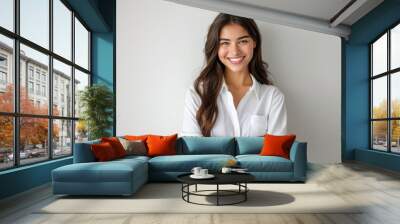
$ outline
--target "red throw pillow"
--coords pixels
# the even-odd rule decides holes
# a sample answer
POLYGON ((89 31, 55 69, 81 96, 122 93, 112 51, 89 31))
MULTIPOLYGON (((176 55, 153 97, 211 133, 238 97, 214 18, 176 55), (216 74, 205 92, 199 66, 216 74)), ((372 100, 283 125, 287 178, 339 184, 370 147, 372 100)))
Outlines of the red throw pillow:
POLYGON ((91 149, 97 161, 107 161, 112 160, 117 158, 117 157, 113 148, 111 144, 107 142, 103 142, 98 144, 93 144, 91 145, 91 149))
POLYGON ((152 157, 156 156, 167 155, 175 155, 176 153, 176 146, 177 134, 173 134, 175 135, 168 136, 164 136, 150 135, 147 137, 148 155, 152 157))
POLYGON ((110 144, 114 150, 117 157, 118 158, 125 157, 126 155, 126 151, 123 147, 123 145, 122 145, 117 137, 103 137, 101 140, 101 142, 106 142, 110 143, 110 144))
POLYGON ((290 150, 293 143, 296 137, 296 135, 275 136, 273 135, 266 134, 264 137, 264 142, 263 147, 260 153, 260 155, 265 156, 279 156, 288 159, 290 158, 290 150))

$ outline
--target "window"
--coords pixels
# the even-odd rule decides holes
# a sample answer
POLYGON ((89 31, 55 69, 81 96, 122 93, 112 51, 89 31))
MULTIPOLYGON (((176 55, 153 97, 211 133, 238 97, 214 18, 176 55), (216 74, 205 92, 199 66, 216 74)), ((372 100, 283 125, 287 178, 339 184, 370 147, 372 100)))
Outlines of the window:
POLYGON ((29 79, 32 80, 34 79, 34 75, 33 68, 32 66, 29 66, 29 72, 28 70, 29 79))
POLYGON ((14 0, 1 0, 0 3, 1 12, 0 15, 0 26, 11 31, 15 30, 13 29, 14 23, 13 25, 14 9, 13 11, 14 0))
MULTIPOLYGON (((60 99, 63 104, 64 102, 64 95, 71 95, 72 93, 70 89, 65 89, 65 87, 64 87, 66 83, 72 83, 72 70, 71 66, 69 66, 55 59, 53 61, 54 66, 53 73, 54 81, 53 85, 54 97, 53 102, 54 104, 58 104, 59 103, 58 98, 60 92, 60 99)), ((72 108, 67 108, 64 115, 62 112, 62 116, 65 116, 72 117, 72 108)), ((58 108, 55 110, 53 110, 53 114, 59 114, 60 112, 58 108)), ((67 102, 71 105, 72 102, 67 102)), ((72 101, 72 99, 68 99, 66 100, 71 100, 72 101)))
POLYGON ((5 29, 0 29, 0 125, 0 170, 9 169, 71 155, 73 151, 73 145, 76 139, 83 140, 87 139, 86 125, 78 119, 80 113, 74 112, 77 108, 74 107, 79 99, 76 95, 83 86, 88 86, 91 74, 90 67, 90 32, 85 24, 78 17, 66 1, 58 0, 0 0, 0 26, 5 29), (15 88, 14 76, 19 80, 19 87, 15 88), (15 65, 20 65, 15 72, 15 65), (16 63, 14 58, 20 58, 16 63), (14 21, 20 22, 14 25, 14 21), (19 131, 14 133, 14 129, 19 131), (1 84, 5 84, 3 88, 1 84))
POLYGON ((7 66, 7 57, 4 55, 0 54, 0 67, 6 68, 7 66))
POLYGON ((34 85, 32 81, 29 81, 28 84, 28 90, 29 94, 33 94, 34 92, 34 85))
POLYGON ((46 86, 42 85, 42 96, 44 96, 45 98, 46 94, 46 86))
MULTIPOLYGON (((12 39, 5 36, 0 33, 0 57, 2 58, 0 64, 0 73, 2 77, 0 83, 0 112, 14 112, 14 83, 12 82, 13 70, 13 66, 7 64, 12 61, 5 62, 8 59, 13 59, 14 44, 12 39)), ((2 148, 1 142, 0 144, 0 148, 2 148)), ((2 17, 0 14, 0 21, 2 17)), ((2 4, 0 2, 0 7, 2 4)), ((10 135, 12 133, 7 133, 10 135)), ((0 170, 2 166, 0 165, 0 170)), ((0 163, 1 165, 1 161, 0 159, 0 163)), ((1 135, 0 138, 1 140, 1 135)))
POLYGON ((40 95, 40 84, 36 84, 36 95, 40 95))
MULTIPOLYGON (((36 80, 39 81, 40 81, 40 70, 37 69, 36 72, 36 80)), ((40 53, 39 52, 39 54, 40 54, 40 53)), ((43 56, 43 55, 42 54, 42 56, 43 56)))
POLYGON ((7 82, 7 74, 5 72, 1 71, 0 72, 0 84, 5 85, 7 82))
POLYGON ((44 13, 49 11, 49 0, 34 0, 36 1, 28 0, 20 0, 20 32, 22 36, 43 47, 47 49, 49 48, 49 13, 44 13))
POLYGON ((53 17, 54 28, 53 32, 54 38, 54 52, 71 61, 71 52, 72 44, 71 40, 72 38, 72 25, 71 21, 72 17, 72 12, 59 0, 53 0, 53 7, 54 7, 53 11, 54 19, 53 17))
POLYGON ((371 67, 370 82, 371 88, 370 92, 371 98, 371 149, 395 153, 400 153, 400 23, 398 25, 388 30, 373 42, 370 44, 371 60, 371 67))
MULTIPOLYGON (((7 81, 7 68, 8 70, 7 61, 7 56, 4 54, 0 52, 0 90, 1 92, 5 92, 6 91, 6 87, 8 82, 7 81)), ((0 46, 1 48, 1 44, 0 46)))
POLYGON ((90 68, 89 67, 89 33, 79 20, 75 17, 75 40, 76 38, 75 47, 75 58, 76 64, 77 64, 86 69, 90 68))

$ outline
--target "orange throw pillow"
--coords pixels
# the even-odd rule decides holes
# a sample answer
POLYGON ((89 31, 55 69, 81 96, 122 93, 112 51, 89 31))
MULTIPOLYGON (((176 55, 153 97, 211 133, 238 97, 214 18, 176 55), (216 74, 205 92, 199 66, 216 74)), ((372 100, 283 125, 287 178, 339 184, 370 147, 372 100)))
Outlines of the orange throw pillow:
POLYGON ((168 136, 164 136, 150 135, 147 137, 148 155, 152 157, 156 156, 167 155, 175 155, 176 153, 176 146, 177 134, 173 134, 175 135, 168 136))
POLYGON ((91 145, 91 149, 96 159, 96 160, 101 162, 103 161, 107 161, 112 160, 117 158, 117 157, 113 148, 111 144, 107 142, 103 142, 98 144, 93 144, 91 145))
POLYGON ((260 155, 265 156, 278 156, 283 157, 287 159, 290 159, 290 150, 293 143, 296 137, 296 135, 275 136, 273 135, 266 134, 264 137, 264 142, 263 147, 260 153, 260 155))
POLYGON ((120 142, 118 138, 116 137, 103 137, 101 140, 101 142, 106 142, 110 143, 110 144, 114 150, 115 154, 117 157, 118 158, 125 157, 126 155, 126 151, 123 146, 120 142))
POLYGON ((147 139, 149 135, 134 136, 132 135, 127 135, 123 137, 127 140, 133 141, 142 140, 140 141, 146 142, 147 139))

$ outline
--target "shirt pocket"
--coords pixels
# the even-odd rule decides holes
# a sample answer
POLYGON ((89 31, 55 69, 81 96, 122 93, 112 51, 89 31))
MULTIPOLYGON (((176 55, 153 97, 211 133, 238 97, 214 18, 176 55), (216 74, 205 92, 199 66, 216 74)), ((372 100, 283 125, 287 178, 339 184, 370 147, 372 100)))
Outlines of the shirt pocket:
POLYGON ((251 136, 264 136, 266 132, 267 128, 267 118, 266 116, 256 115, 251 115, 250 120, 250 132, 251 136))

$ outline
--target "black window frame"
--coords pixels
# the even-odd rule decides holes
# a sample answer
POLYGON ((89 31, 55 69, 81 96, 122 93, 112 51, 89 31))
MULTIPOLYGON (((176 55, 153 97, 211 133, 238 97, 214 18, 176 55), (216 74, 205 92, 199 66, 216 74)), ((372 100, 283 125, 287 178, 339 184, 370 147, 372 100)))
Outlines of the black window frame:
POLYGON ((369 108, 369 149, 375 151, 384 152, 394 154, 400 154, 400 152, 392 152, 391 125, 391 121, 400 121, 400 117, 392 117, 391 104, 391 79, 393 75, 400 71, 400 67, 391 69, 391 30, 396 27, 400 25, 400 21, 397 21, 393 24, 369 43, 368 42, 369 52, 369 108), (373 118, 373 82, 374 80, 382 77, 386 77, 387 95, 387 109, 387 114, 386 118, 373 118), (374 76, 373 71, 373 44, 378 40, 386 34, 387 36, 387 53, 386 51, 387 59, 387 67, 385 72, 378 74, 374 76), (386 151, 374 148, 373 140, 373 121, 387 121, 386 127, 387 125, 386 151))
MULTIPOLYGON (((27 39, 20 35, 20 0, 13 0, 13 7, 14 12, 13 19, 13 32, 1 26, 0 27, 0 34, 13 40, 13 65, 12 73, 14 80, 14 108, 13 112, 6 112, 0 111, 0 116, 11 117, 13 121, 13 166, 0 168, 0 172, 17 168, 64 158, 73 156, 74 152, 75 134, 75 129, 76 123, 80 118, 75 116, 75 107, 72 106, 71 116, 53 116, 53 58, 71 67, 71 73, 72 85, 71 89, 72 95, 71 104, 75 105, 75 69, 87 74, 89 81, 88 86, 92 86, 91 51, 91 41, 92 31, 89 27, 79 15, 65 0, 58 0, 71 11, 71 59, 67 59, 53 51, 53 0, 48 0, 49 4, 49 38, 48 49, 27 39), (49 112, 45 115, 20 113, 20 101, 20 43, 48 56, 49 60, 48 65, 48 84, 47 88, 48 94, 48 104, 49 112), (19 148, 20 128, 20 118, 43 118, 47 119, 48 125, 48 134, 47 139, 48 143, 48 158, 35 162, 24 164, 20 164, 20 152, 19 148), (54 157, 52 139, 53 123, 57 120, 71 121, 71 154, 54 157), (88 70, 75 63, 75 17, 83 25, 88 32, 88 70)), ((34 80, 35 78, 35 70, 34 72, 34 80)))

